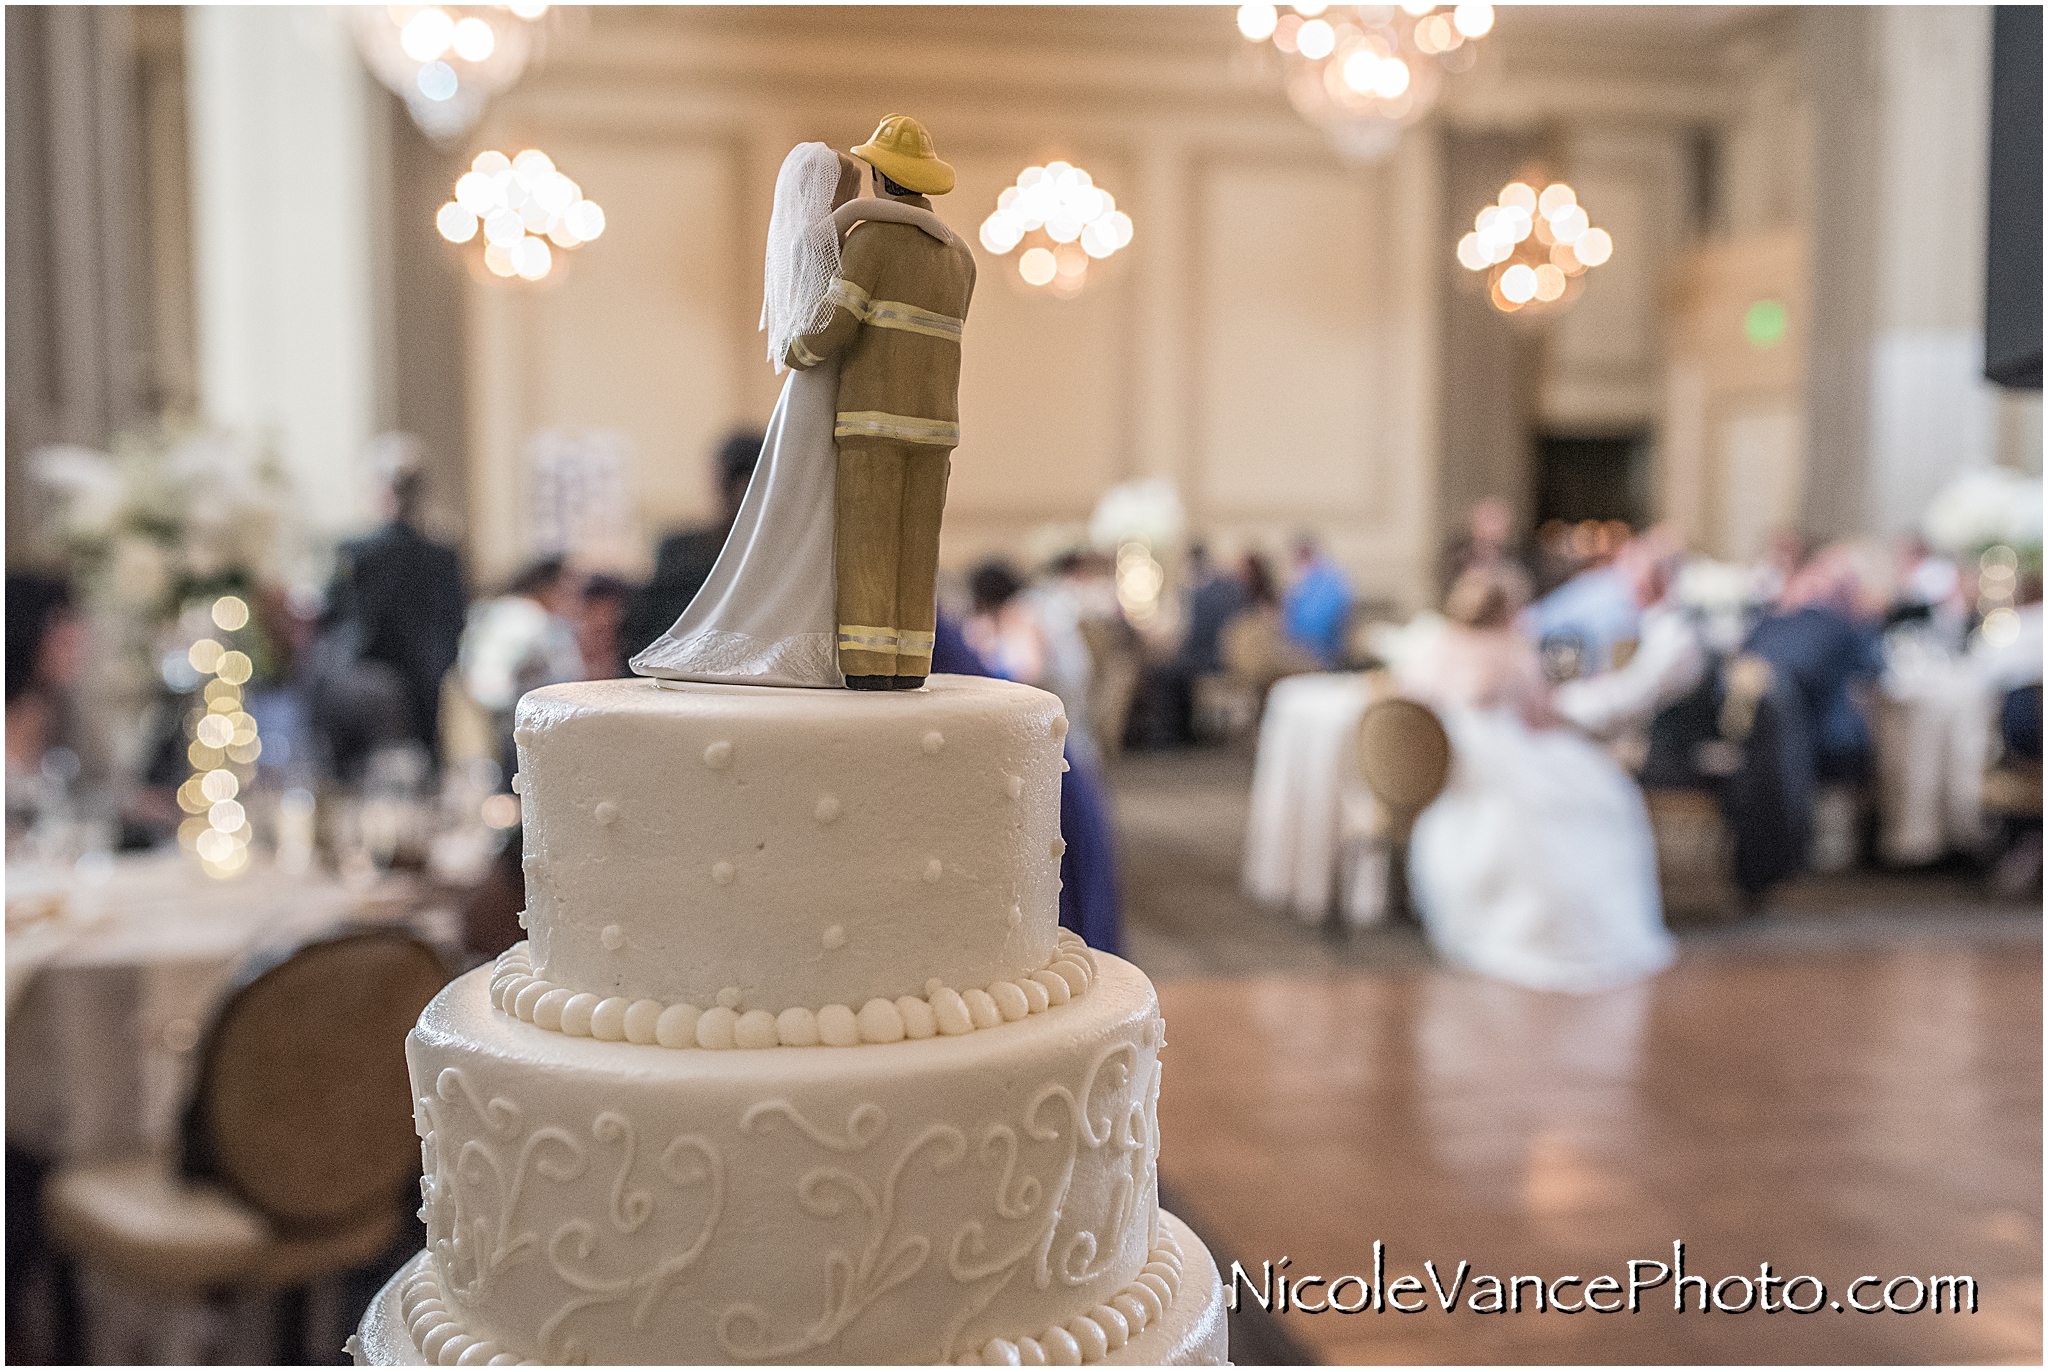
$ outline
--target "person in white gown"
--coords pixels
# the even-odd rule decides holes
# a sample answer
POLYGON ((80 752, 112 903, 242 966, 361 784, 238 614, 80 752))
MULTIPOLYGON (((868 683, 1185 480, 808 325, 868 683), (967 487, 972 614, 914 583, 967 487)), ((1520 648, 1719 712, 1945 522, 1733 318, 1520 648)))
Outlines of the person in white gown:
MULTIPOLYGON (((846 683, 838 665, 834 570, 837 362, 790 372, 766 430, 762 453, 728 539, 703 587, 671 628, 629 662, 633 672, 661 679, 789 687, 837 688, 846 683)), ((827 294, 839 270, 839 248, 846 232, 858 221, 884 219, 912 224, 940 240, 958 242, 957 236, 928 210, 857 196, 868 167, 822 143, 804 143, 790 151, 778 176, 768 238, 762 328, 768 335, 768 356, 779 374, 792 339, 820 325, 833 308, 827 294)))
POLYGON ((1431 942, 1447 960, 1489 976, 1546 991, 1595 992, 1640 979, 1671 965, 1676 945, 1663 925, 1654 846, 1644 801, 1634 782, 1595 744, 1555 723, 1535 647, 1513 627, 1527 584, 1510 568, 1484 567, 1460 575, 1445 604, 1448 626, 1401 666, 1402 688, 1437 711, 1453 745, 1453 767, 1444 793, 1417 819, 1409 846, 1410 888, 1431 942))

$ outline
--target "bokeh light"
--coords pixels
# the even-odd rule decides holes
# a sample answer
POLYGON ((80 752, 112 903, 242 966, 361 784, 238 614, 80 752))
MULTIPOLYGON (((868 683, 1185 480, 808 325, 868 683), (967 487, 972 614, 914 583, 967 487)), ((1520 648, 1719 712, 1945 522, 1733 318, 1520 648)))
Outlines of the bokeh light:
POLYGON ((501 830, 513 827, 520 822, 520 803, 512 794, 498 793, 490 796, 482 802, 480 817, 488 827, 501 830))
POLYGON ((1493 7, 1489 4, 1469 1, 1458 5, 1453 10, 1453 22, 1458 32, 1466 38, 1477 39, 1485 36, 1493 26, 1495 18, 1493 7))
POLYGON ((1591 224, 1589 211, 1579 203, 1574 188, 1563 182, 1524 175, 1505 184, 1494 201, 1475 214, 1472 231, 1461 236, 1454 250, 1458 263, 1469 272, 1486 275, 1488 300, 1503 313, 1518 313, 1531 306, 1540 314, 1546 306, 1566 307, 1578 296, 1585 271, 1610 259, 1614 246, 1609 233, 1591 224))
POLYGON ((478 154, 454 186, 453 198, 437 210, 436 229, 451 243, 473 242, 480 228, 484 240, 483 265, 494 276, 535 281, 548 277, 555 264, 552 247, 571 251, 602 236, 607 227, 603 208, 585 196, 581 187, 561 171, 543 150, 528 148, 511 157, 494 149, 478 154))
POLYGON ((978 236, 982 248, 1000 257, 1026 245, 1019 259, 1019 277, 1030 286, 1049 286, 1064 297, 1079 293, 1091 260, 1106 259, 1130 243, 1135 229, 1129 215, 1118 208, 1114 195, 1095 184, 1089 172, 1060 160, 1028 168, 998 196, 995 210, 980 225, 978 236))

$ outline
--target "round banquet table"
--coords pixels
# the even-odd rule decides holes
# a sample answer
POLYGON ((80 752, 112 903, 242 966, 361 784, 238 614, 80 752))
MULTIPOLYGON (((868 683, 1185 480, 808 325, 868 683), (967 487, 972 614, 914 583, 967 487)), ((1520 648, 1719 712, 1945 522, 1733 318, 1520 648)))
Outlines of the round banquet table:
POLYGON ((183 853, 115 858, 60 872, 17 866, 7 870, 6 1005, 6 1128, 8 1143, 58 1164, 167 1153, 173 1148, 198 1043, 212 1013, 248 956, 274 943, 301 939, 345 921, 402 917, 411 903, 410 890, 393 881, 354 890, 321 873, 291 875, 260 865, 226 882, 209 878, 183 853))
MULTIPOLYGON (((417 887, 400 877, 352 888, 320 872, 292 875, 261 864, 226 882, 206 877, 193 859, 174 852, 88 861, 59 870, 11 865, 6 872, 6 1123, 9 1154, 36 1168, 176 1154, 180 1122, 207 1024, 251 956, 349 924, 404 922, 451 958, 459 955, 459 925, 452 913, 420 908, 417 887)), ((228 1309, 184 1301, 123 1282, 109 1282, 88 1268, 70 1288, 70 1314, 50 1312, 81 1345, 73 1351, 95 1362, 267 1361, 275 1357, 268 1306, 261 1294, 240 1295, 228 1309)), ((316 1288, 309 1309, 311 1343, 339 1345, 344 1291, 331 1280, 316 1288)), ((43 1291, 54 1276, 33 1281, 43 1291)))
MULTIPOLYGON (((1326 918, 1338 893, 1348 833, 1370 831, 1374 801, 1358 776, 1355 741, 1358 723, 1368 705, 1394 692, 1385 673, 1319 673, 1282 678, 1268 694, 1258 740, 1243 861, 1243 889, 1256 900, 1290 909, 1307 922, 1326 918)), ((1352 922, 1368 922, 1377 915, 1378 884, 1363 879, 1345 896, 1352 922)))
POLYGON ((1910 640, 1894 644, 1876 696, 1872 726, 1881 856, 1888 862, 1910 865, 1935 861, 1953 851, 1974 852, 1983 842, 1982 800, 1984 771, 1990 761, 1999 691, 1982 664, 1972 657, 1919 650, 1910 640))

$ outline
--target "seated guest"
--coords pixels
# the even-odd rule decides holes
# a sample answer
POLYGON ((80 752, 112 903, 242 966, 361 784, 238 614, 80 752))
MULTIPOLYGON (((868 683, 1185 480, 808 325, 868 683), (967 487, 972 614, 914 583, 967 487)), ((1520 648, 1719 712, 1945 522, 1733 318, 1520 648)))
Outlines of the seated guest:
POLYGON ((1954 562, 1935 553, 1921 535, 1910 533, 1900 536, 1896 551, 1896 579, 1891 603, 1885 617, 1886 628, 1903 622, 1926 621, 1952 643, 1960 640, 1962 625, 1967 613, 1960 574, 1954 562))
POLYGON ((1185 630, 1175 658, 1191 675, 1211 675, 1222 669, 1220 639, 1225 624, 1248 602, 1243 578, 1213 565, 1205 546, 1198 542, 1188 547, 1188 609, 1185 630))
POLYGON ((1618 644, 1638 638, 1640 630, 1640 608, 1629 576, 1618 558, 1579 572, 1531 607, 1523 615, 1523 629, 1538 645, 1569 644, 1576 648, 1574 675, 1608 671, 1614 663, 1614 649, 1618 644))
MULTIPOLYGON (((10 845, 31 826, 45 799, 50 776, 45 764, 61 750, 70 724, 71 692, 83 670, 87 645, 85 622, 74 608, 69 587, 63 580, 33 574, 13 574, 6 576, 5 731, 7 837, 10 845)), ((57 775, 76 768, 76 756, 67 756, 57 775)))
POLYGON ((561 557, 536 561, 515 576, 501 596, 473 605, 460 647, 459 662, 463 685, 474 701, 493 717, 499 742, 499 759, 508 779, 517 767, 512 731, 517 702, 526 692, 551 684, 581 680, 588 676, 571 616, 579 594, 575 581, 561 557))
POLYGON ((1219 635, 1219 658, 1223 668, 1262 695, 1276 681, 1286 676, 1316 671, 1320 664, 1314 655, 1295 641, 1286 632, 1277 588, 1267 560, 1256 553, 1244 557, 1241 575, 1246 604, 1228 619, 1219 635))
POLYGON ((1184 568, 1184 625, 1169 658, 1145 657, 1132 706, 1132 717, 1126 731, 1125 746, 1151 747, 1181 744, 1195 740, 1195 699, 1198 680, 1221 673, 1221 634, 1226 623, 1245 603, 1245 590, 1240 577, 1213 564, 1203 543, 1190 544, 1184 568))
MULTIPOLYGON (((1076 731, 1070 725, 1063 751, 1069 769, 1062 775, 1060 828, 1065 847, 1061 856, 1060 925, 1078 933, 1091 947, 1114 954, 1119 948, 1120 904, 1113 836, 1104 786, 1094 763, 1092 749, 1076 745, 1076 731)), ((961 627, 942 611, 937 618, 932 665, 934 673, 999 676, 970 644, 961 627)), ((992 575, 987 590, 992 595, 996 588, 992 575)))
POLYGON ((1453 772, 1443 794, 1417 819, 1409 849, 1410 886, 1431 942, 1446 959, 1477 972, 1541 990, 1591 993, 1652 975, 1672 963, 1676 948, 1662 921, 1654 845, 1641 792, 1602 750, 1573 732, 1556 727, 1535 646, 1515 626, 1528 591, 1521 572, 1499 566, 1473 568, 1460 576, 1444 606, 1447 626, 1401 665, 1403 689, 1435 709, 1453 743, 1453 772))
POLYGON ((1340 664, 1344 650, 1343 635, 1353 597, 1348 578, 1307 533, 1297 534, 1293 544, 1294 578, 1283 599, 1283 619, 1288 637, 1326 668, 1340 664))
POLYGON ((1817 783, 1859 784, 1868 778, 1871 746, 1869 727, 1854 697, 1855 690, 1875 680, 1883 669, 1879 632, 1884 595, 1867 584, 1855 549, 1838 543, 1820 550, 1790 577, 1776 607, 1752 628, 1742 651, 1765 662, 1793 687, 1803 715, 1803 732, 1812 751, 1812 770, 1817 783))
POLYGON ((1705 676, 1708 656, 1692 618, 1676 598, 1675 585, 1680 556, 1675 539, 1655 530, 1632 541, 1630 551, 1616 559, 1616 566, 1639 612, 1637 645, 1623 666, 1564 682, 1557 687, 1551 700, 1559 716, 1593 737, 1612 742, 1642 733, 1659 712, 1689 694, 1705 676))
POLYGON ((617 576, 601 573, 589 577, 583 585, 575 625, 578 646, 585 670, 591 679, 608 679, 628 676, 627 650, 620 630, 634 588, 617 576))
POLYGON ((1027 587, 1005 561, 994 558, 978 567, 969 578, 975 613, 962 628, 965 639, 989 669, 982 673, 1041 687, 1059 696, 1066 708, 1071 734, 1080 735, 1080 750, 1092 758, 1095 748, 1088 709, 1093 662, 1071 600, 1056 587, 1027 587))
POLYGON ((1468 532, 1449 547, 1445 555, 1441 588, 1445 593, 1462 572, 1475 567, 1510 566, 1523 570, 1523 562, 1512 542, 1513 512, 1507 502, 1497 497, 1488 497, 1477 502, 1470 511, 1468 532))
POLYGON ((1769 534, 1764 552, 1750 570, 1750 603, 1768 606, 1777 602, 1798 570, 1809 561, 1815 550, 1805 536, 1795 529, 1780 526, 1769 534))
POLYGON ((736 520, 762 450, 764 436, 755 430, 738 430, 724 440, 717 455, 718 513, 713 522, 669 534, 659 545, 654 573, 647 585, 633 597, 622 618, 619 632, 627 658, 663 635, 681 615, 709 577, 736 520))

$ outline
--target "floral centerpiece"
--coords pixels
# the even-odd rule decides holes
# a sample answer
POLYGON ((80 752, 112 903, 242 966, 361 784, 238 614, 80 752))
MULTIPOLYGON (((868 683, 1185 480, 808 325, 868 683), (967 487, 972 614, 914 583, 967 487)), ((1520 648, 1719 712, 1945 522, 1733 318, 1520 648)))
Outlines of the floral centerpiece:
MULTIPOLYGON (((45 447, 34 459, 34 473, 58 498, 57 533, 87 605, 104 627, 112 629, 122 662, 107 662, 129 688, 140 688, 155 674, 160 639, 188 606, 232 594, 254 603, 259 586, 277 583, 289 488, 280 467, 264 449, 240 435, 221 431, 182 432, 167 428, 120 435, 106 452, 75 446, 45 447)), ((258 675, 270 664, 258 656, 258 675)))
POLYGON ((252 831, 243 801, 263 744, 244 692, 278 673, 273 635, 260 620, 265 588, 280 583, 288 520, 288 485, 278 465, 263 448, 235 433, 164 428, 117 437, 109 452, 68 445, 46 448, 34 457, 34 473, 58 499, 55 529, 95 628, 98 659, 87 705, 101 714, 103 734, 115 739, 115 772, 170 785, 167 766, 183 777, 166 820, 179 818, 178 837, 212 876, 231 876, 247 868, 252 831))
POLYGON ((1930 545, 1957 558, 1977 559, 1996 547, 2010 548, 2021 574, 2039 575, 2042 565, 2043 521, 2043 488, 2041 480, 2007 468, 1988 466, 1963 471, 1944 486, 1931 503, 1923 521, 1923 532, 1930 545))

